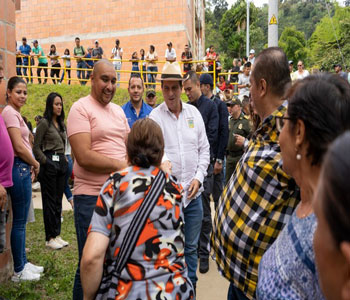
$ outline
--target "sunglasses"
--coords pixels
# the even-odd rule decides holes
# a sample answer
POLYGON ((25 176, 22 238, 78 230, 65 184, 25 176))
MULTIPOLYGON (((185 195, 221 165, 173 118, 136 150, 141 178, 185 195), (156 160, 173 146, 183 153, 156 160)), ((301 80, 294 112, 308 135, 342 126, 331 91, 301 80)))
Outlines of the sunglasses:
POLYGON ((151 94, 146 97, 148 98, 154 98, 156 96, 152 94, 151 94))
POLYGON ((298 67, 302 67, 304 65, 297 65, 298 67))
POLYGON ((277 116, 275 117, 276 121, 276 128, 278 132, 281 132, 284 126, 285 122, 285 120, 291 120, 291 118, 283 116, 277 116))

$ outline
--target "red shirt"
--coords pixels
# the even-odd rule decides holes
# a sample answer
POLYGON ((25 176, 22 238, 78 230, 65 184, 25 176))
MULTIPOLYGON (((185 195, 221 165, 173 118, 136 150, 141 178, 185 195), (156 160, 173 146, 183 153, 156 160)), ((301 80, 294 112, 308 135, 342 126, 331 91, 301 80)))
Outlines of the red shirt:
MULTIPOLYGON (((211 55, 211 57, 214 61, 216 58, 216 54, 214 51, 213 53, 207 52, 207 55, 206 55, 208 59, 211 55)), ((209 65, 213 65, 213 61, 211 61, 207 64, 209 65)))

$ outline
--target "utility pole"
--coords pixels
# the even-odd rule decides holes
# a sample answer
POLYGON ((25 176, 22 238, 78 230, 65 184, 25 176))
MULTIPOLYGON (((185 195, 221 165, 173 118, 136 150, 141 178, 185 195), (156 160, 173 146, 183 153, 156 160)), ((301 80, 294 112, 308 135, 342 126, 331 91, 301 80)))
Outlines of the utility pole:
POLYGON ((249 31, 250 27, 250 0, 247 0, 247 19, 246 38, 246 56, 249 57, 250 45, 250 35, 249 31))
POLYGON ((278 46, 278 0, 269 0, 268 22, 268 47, 271 47, 278 46))

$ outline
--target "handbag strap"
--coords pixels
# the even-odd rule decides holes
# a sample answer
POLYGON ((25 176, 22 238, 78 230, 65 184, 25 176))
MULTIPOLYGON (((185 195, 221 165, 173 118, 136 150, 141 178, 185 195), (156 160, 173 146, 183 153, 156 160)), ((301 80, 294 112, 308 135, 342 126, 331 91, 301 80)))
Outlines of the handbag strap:
POLYGON ((163 171, 159 169, 159 171, 154 180, 149 190, 136 213, 127 230, 119 251, 118 256, 116 260, 116 266, 115 270, 118 278, 124 268, 133 251, 135 247, 139 237, 145 225, 150 214, 157 202, 159 197, 162 192, 165 185, 166 179, 165 175, 163 171))

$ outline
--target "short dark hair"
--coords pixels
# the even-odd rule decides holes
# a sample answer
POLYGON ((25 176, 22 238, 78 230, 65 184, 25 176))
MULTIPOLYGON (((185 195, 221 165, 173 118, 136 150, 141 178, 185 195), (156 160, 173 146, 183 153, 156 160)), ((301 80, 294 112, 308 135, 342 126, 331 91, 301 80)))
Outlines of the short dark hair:
POLYGON ((128 159, 131 164, 144 168, 149 168, 151 165, 156 166, 160 166, 164 152, 164 140, 161 128, 156 122, 149 118, 145 118, 136 121, 133 125, 130 132, 128 136, 127 145, 127 149, 128 159))
POLYGON ((267 90, 274 94, 274 95, 282 97, 289 86, 291 82, 288 60, 286 55, 282 49, 278 47, 272 47, 265 49, 256 57, 253 70, 251 76, 257 85, 261 79, 265 80, 267 84, 267 90))
POLYGON ((321 174, 322 181, 319 182, 323 184, 320 187, 322 203, 322 211, 328 224, 333 237, 336 243, 337 247, 339 247, 341 242, 346 241, 350 241, 350 220, 349 216, 350 204, 350 197, 348 180, 350 176, 350 158, 347 151, 344 149, 350 149, 350 132, 348 131, 337 138, 329 148, 325 158, 321 174))
POLYGON ((194 71, 192 70, 188 72, 182 77, 184 78, 184 82, 188 80, 190 80, 194 83, 196 83, 200 81, 199 77, 197 73, 194 71))
POLYGON ((132 73, 129 79, 128 86, 129 88, 132 79, 135 78, 139 78, 141 80, 142 84, 143 87, 144 85, 144 84, 143 80, 140 75, 139 73, 134 73, 133 75, 132 73))
POLYGON ((150 49, 153 51, 155 51, 155 49, 154 45, 150 45, 150 49))
POLYGON ((302 120, 305 125, 305 131, 306 139, 309 143, 307 155, 311 157, 313 165, 320 165, 330 143, 345 130, 350 128, 350 86, 345 80, 334 74, 319 74, 306 77, 302 81, 297 81, 290 89, 286 95, 289 99, 288 110, 292 130, 298 120, 302 120))
POLYGON ((251 65, 251 61, 250 63, 249 61, 244 64, 244 68, 246 68, 251 67, 252 63, 251 65))
POLYGON ((76 36, 75 41, 78 40, 80 41, 80 39, 81 38, 77 37, 76 36))

